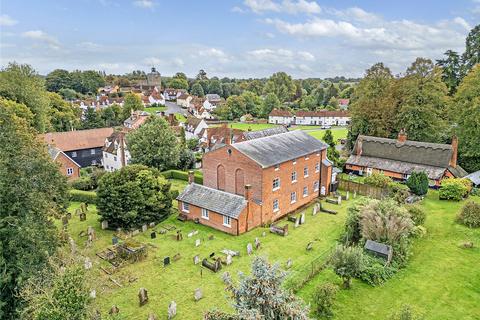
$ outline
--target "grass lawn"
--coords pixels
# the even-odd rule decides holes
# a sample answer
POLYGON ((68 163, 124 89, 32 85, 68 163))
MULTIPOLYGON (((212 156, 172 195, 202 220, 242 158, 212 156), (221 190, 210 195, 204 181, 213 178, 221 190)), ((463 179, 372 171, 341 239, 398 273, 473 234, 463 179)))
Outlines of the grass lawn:
MULTIPOLYGON (((312 207, 306 210, 306 224, 297 229, 290 223, 288 237, 283 237, 270 233, 264 228, 257 228, 241 236, 232 236, 192 222, 181 223, 173 216, 159 225, 174 225, 178 228, 163 235, 158 233, 156 239, 150 239, 150 230, 133 237, 137 240, 154 246, 149 246, 148 258, 138 263, 126 265, 111 275, 107 275, 99 266, 110 267, 110 264, 94 255, 111 244, 113 231, 101 230, 99 218, 94 205, 90 205, 86 221, 80 222, 77 216, 73 216, 67 230, 74 239, 81 254, 89 256, 95 264, 90 273, 90 278, 97 293, 96 307, 105 315, 113 304, 117 305, 124 319, 146 319, 150 312, 156 313, 161 319, 166 318, 168 304, 173 300, 177 303, 178 319, 201 319, 204 311, 216 307, 230 311, 230 301, 227 297, 221 275, 227 270, 235 279, 239 271, 250 273, 250 267, 254 254, 268 257, 271 262, 277 262, 284 266, 290 257, 294 264, 290 271, 294 276, 307 265, 332 247, 343 228, 348 203, 343 202, 341 206, 331 205, 325 206, 340 211, 338 215, 319 214, 312 217, 312 207), (219 252, 225 248, 241 252, 241 257, 233 257, 233 264, 225 267, 217 274, 193 264, 193 257, 198 254, 202 260, 214 251, 217 256, 225 256, 219 252), (97 238, 91 248, 85 248, 86 238, 78 236, 82 230, 86 230, 89 225, 95 228, 97 238), (149 301, 147 305, 139 308, 137 294, 140 287, 148 289, 149 301), (259 237, 262 247, 251 256, 246 255, 246 247, 249 242, 253 244, 255 237, 259 237), (181 259, 164 268, 162 259, 166 256, 173 257, 177 253, 181 253, 181 259), (196 288, 202 288, 204 298, 198 302, 194 302, 193 293, 196 288), (178 242, 173 238, 177 230, 182 230, 184 240, 178 242), (312 251, 305 250, 308 243, 318 238, 312 251), (198 229, 198 235, 188 238, 187 233, 198 229), (201 239, 201 245, 195 248, 195 239, 201 239), (123 286, 119 287, 109 279, 111 277, 123 286), (208 240, 210 235, 214 236, 214 240, 208 240), (266 230, 266 237, 261 236, 266 230)), ((186 185, 185 181, 172 180, 172 188, 180 190, 186 185)), ((72 203, 69 209, 72 213, 79 203, 72 203)))
POLYGON ((154 114, 158 111, 165 111, 167 108, 165 106, 161 106, 159 107, 146 107, 144 110, 152 114, 154 114))
MULTIPOLYGON (((347 138, 348 129, 346 128, 332 128, 331 131, 333 135, 335 143, 339 139, 343 139, 347 138)), ((307 133, 320 140, 322 140, 326 130, 318 130, 314 131, 307 131, 307 133)))
MULTIPOLYGON (((406 268, 402 270, 394 277, 381 286, 373 287, 354 279, 351 290, 340 290, 334 311, 336 319, 386 319, 394 311, 399 309, 402 304, 410 304, 423 313, 426 319, 460 319, 467 320, 480 319, 480 229, 469 229, 454 222, 454 218, 464 202, 438 201, 438 193, 430 190, 427 199, 423 201, 422 205, 428 214, 426 223, 427 235, 423 238, 415 240, 411 258, 406 268), (476 246, 472 249, 461 249, 458 244, 471 240, 476 246)), ((332 271, 327 270, 316 277, 298 293, 307 303, 312 301, 312 295, 316 286, 324 282, 330 281, 340 285, 341 281, 332 271)), ((476 201, 480 201, 477 196, 476 201)))
POLYGON ((183 114, 177 113, 176 112, 175 116, 178 121, 181 122, 185 123, 186 122, 186 118, 183 114))

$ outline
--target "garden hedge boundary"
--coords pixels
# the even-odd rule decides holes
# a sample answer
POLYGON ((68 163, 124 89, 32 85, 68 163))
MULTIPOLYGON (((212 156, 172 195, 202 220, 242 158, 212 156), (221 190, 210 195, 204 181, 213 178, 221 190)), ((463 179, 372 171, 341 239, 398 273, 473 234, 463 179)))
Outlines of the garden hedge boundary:
MULTIPOLYGON (((179 170, 168 170, 161 173, 166 179, 174 179, 188 181, 188 172, 179 170)), ((194 173, 194 182, 198 184, 203 184, 203 175, 199 172, 198 171, 194 173)))
POLYGON ((69 190, 69 197, 70 201, 79 202, 83 202, 91 204, 95 204, 96 202, 97 196, 96 192, 90 191, 86 191, 80 190, 73 189, 69 190))

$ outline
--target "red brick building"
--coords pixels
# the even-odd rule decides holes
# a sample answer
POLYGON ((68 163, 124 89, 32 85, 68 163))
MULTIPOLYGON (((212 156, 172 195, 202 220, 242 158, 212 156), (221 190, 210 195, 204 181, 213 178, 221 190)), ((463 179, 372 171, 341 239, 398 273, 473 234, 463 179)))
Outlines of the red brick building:
POLYGON ((454 136, 451 144, 443 144, 414 141, 407 140, 407 134, 402 130, 399 134, 397 139, 391 139, 369 136, 360 135, 357 139, 351 155, 346 162, 345 167, 346 171, 352 172, 363 175, 369 175, 373 173, 382 173, 396 180, 406 180, 412 172, 425 172, 429 178, 431 187, 438 187, 442 179, 446 177, 463 177, 468 174, 457 163, 457 158, 458 140, 454 136))
POLYGON ((49 154, 53 161, 59 164, 59 169, 62 174, 68 178, 68 180, 72 180, 76 179, 80 177, 80 165, 73 160, 61 150, 57 148, 52 146, 48 146, 48 150, 49 154))
POLYGON ((327 195, 330 185, 333 165, 326 158, 327 145, 300 130, 299 131, 287 132, 231 144, 228 138, 224 146, 204 154, 203 162, 204 186, 191 182, 178 198, 179 210, 188 219, 197 220, 201 223, 232 234, 241 234, 257 226, 277 220, 317 198, 321 194, 327 195))

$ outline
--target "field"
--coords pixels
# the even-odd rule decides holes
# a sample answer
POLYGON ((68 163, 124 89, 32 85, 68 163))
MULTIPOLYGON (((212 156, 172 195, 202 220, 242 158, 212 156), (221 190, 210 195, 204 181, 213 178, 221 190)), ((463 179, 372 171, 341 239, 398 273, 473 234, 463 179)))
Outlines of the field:
MULTIPOLYGON (((277 262, 284 266, 289 258, 293 260, 292 275, 326 252, 334 243, 342 230, 347 204, 343 203, 341 207, 335 206, 340 212, 337 216, 324 214, 311 215, 311 208, 307 209, 306 224, 297 229, 289 222, 289 235, 285 238, 269 233, 268 229, 258 228, 239 237, 231 236, 191 222, 183 223, 171 217, 160 225, 171 225, 177 228, 164 235, 158 234, 156 239, 150 239, 150 230, 135 236, 136 240, 151 244, 156 247, 149 246, 149 254, 147 260, 126 266, 109 276, 100 267, 108 268, 110 264, 95 256, 96 252, 103 250, 111 244, 113 232, 101 230, 99 218, 93 205, 89 206, 87 221, 81 223, 75 215, 70 221, 68 230, 76 242, 79 249, 83 254, 92 258, 94 265, 91 271, 92 285, 97 291, 96 303, 99 310, 105 315, 113 304, 118 305, 121 314, 127 319, 146 319, 150 311, 154 312, 161 318, 165 318, 167 307, 171 300, 176 301, 178 310, 177 319, 200 319, 204 311, 216 307, 227 310, 231 308, 225 292, 221 274, 227 270, 235 279, 239 271, 248 272, 253 257, 246 254, 247 243, 253 243, 258 236, 263 246, 253 254, 268 257, 271 262, 277 262), (219 251, 227 248, 241 252, 241 257, 234 257, 232 265, 224 267, 219 273, 214 273, 209 270, 193 264, 193 257, 198 254, 202 260, 213 252, 218 256, 226 257, 219 251), (78 237, 80 232, 89 226, 95 227, 97 239, 91 248, 85 248, 85 238, 78 237), (145 286, 149 294, 149 303, 142 307, 138 306, 138 289, 145 286), (162 259, 166 256, 174 257, 178 252, 182 258, 164 269, 162 259), (202 288, 204 298, 198 302, 194 302, 193 293, 196 288, 202 288), (182 230, 184 241, 173 240, 177 230, 182 230), (306 251, 307 244, 317 238, 312 251, 306 251), (190 238, 186 235, 193 230, 199 230, 199 235, 190 238), (201 239, 201 244, 197 249, 194 244, 196 239, 201 239), (121 284, 121 288, 114 284, 110 277, 121 284), (262 231, 266 231, 266 236, 262 237, 262 231), (215 239, 207 240, 211 234, 215 239)), ((171 185, 176 189, 183 189, 185 182, 176 180, 171 185)), ((72 213, 80 204, 72 203, 69 209, 72 213)))
POLYGON ((146 107, 145 110, 146 111, 152 114, 154 114, 158 111, 165 111, 167 108, 165 106, 162 106, 158 107, 146 107))
MULTIPOLYGON (((332 128, 331 131, 333 135, 335 143, 339 139, 345 139, 347 136, 347 132, 348 132, 347 128, 332 128)), ((320 140, 322 140, 326 130, 317 130, 313 131, 305 131, 314 137, 320 140)))
MULTIPOLYGON (((438 192, 430 191, 428 197, 423 204, 428 213, 426 225, 428 234, 423 238, 415 241, 411 258, 407 267, 399 272, 395 277, 382 286, 374 288, 359 281, 354 281, 351 290, 341 290, 339 294, 335 309, 335 319, 387 319, 393 310, 398 310, 402 304, 410 304, 423 313, 426 319, 460 319, 467 320, 480 319, 480 229, 475 230, 464 227, 454 222, 454 217, 464 202, 458 202, 438 201, 438 192), (465 241, 472 241, 476 247, 472 249, 463 249, 458 246, 465 241)), ((339 279, 329 270, 320 274, 298 293, 304 300, 311 302, 313 291, 320 283, 328 281, 340 284, 339 279)))

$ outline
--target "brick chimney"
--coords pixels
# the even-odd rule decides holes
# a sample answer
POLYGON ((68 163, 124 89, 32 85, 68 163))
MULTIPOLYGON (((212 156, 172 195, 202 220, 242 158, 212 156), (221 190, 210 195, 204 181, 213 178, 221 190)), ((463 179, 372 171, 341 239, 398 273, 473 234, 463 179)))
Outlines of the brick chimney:
POLYGON ((457 164, 457 160, 458 144, 458 140, 457 136, 454 135, 452 138, 452 143, 451 141, 452 149, 452 155, 449 164, 451 167, 456 168, 457 164))
POLYGON ((225 126, 224 135, 224 141, 226 145, 230 145, 231 143, 231 132, 230 128, 226 127, 225 126))
POLYGON ((361 156, 362 152, 362 146, 363 142, 361 137, 359 138, 357 138, 356 147, 356 156, 359 157, 361 156))
POLYGON ((407 138, 407 135, 404 128, 402 129, 401 129, 398 135, 398 141, 399 143, 403 143, 406 142, 407 138))
POLYGON ((252 186, 250 184, 246 184, 248 185, 245 185, 245 194, 244 196, 247 201, 250 201, 252 198, 252 186))
POLYGON ((191 169, 188 173, 188 183, 190 184, 194 183, 194 171, 192 170, 191 169))

